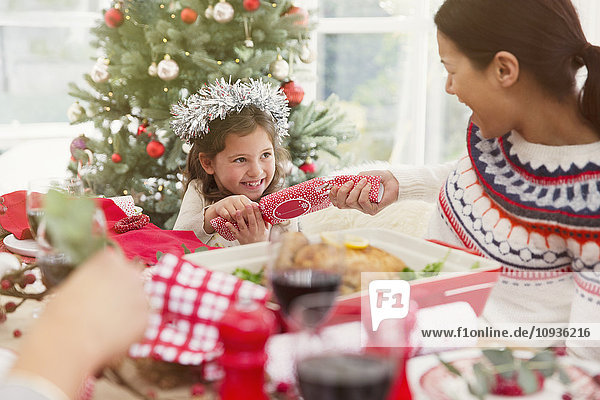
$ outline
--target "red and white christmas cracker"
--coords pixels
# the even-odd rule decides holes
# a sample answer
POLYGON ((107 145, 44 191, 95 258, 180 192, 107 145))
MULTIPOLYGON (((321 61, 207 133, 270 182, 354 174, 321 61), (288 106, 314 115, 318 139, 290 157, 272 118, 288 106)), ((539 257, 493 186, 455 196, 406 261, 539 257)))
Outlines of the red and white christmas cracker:
POLYGON ((123 210, 127 217, 133 216, 139 213, 136 209, 133 198, 131 195, 121 196, 109 197, 117 206, 123 210))
MULTIPOLYGON (((343 175, 331 177, 318 177, 265 196, 259 202, 259 207, 264 220, 273 225, 298 217, 305 214, 321 210, 330 206, 329 191, 334 185, 340 186, 349 181, 356 183, 365 178, 371 185, 369 196, 371 202, 378 203, 383 195, 383 187, 381 183, 381 177, 377 176, 343 175)), ((235 237, 226 226, 227 220, 221 217, 216 217, 210 221, 211 226, 226 240, 234 241, 235 237)), ((235 221, 232 225, 237 228, 235 221)))
POLYGON ((146 285, 146 291, 149 296, 152 311, 143 339, 129 348, 129 355, 133 357, 151 357, 158 360, 186 365, 197 365, 214 360, 222 354, 223 349, 219 340, 218 323, 230 305, 239 298, 250 299, 265 303, 268 295, 268 290, 264 287, 223 272, 207 270, 171 254, 164 254, 156 265, 151 268, 152 278, 146 285))

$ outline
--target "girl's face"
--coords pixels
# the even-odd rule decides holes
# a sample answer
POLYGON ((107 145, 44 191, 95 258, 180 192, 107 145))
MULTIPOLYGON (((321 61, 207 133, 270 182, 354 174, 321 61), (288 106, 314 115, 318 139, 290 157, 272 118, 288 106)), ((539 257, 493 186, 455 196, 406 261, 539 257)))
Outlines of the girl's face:
POLYGON ((200 160, 204 169, 208 174, 213 175, 219 189, 228 191, 234 194, 243 195, 254 201, 258 201, 273 179, 275 168, 274 148, 267 132, 259 125, 253 132, 243 137, 232 133, 226 137, 224 150, 216 154, 213 159, 209 159, 200 154, 200 160))
POLYGON ((488 139, 502 136, 514 128, 508 99, 497 79, 496 65, 493 63, 488 67, 482 70, 475 68, 467 56, 459 50, 457 46, 448 38, 438 31, 437 37, 439 54, 442 62, 448 73, 445 89, 447 93, 457 96, 458 100, 471 109, 472 113, 471 119, 480 129, 483 136, 488 139))

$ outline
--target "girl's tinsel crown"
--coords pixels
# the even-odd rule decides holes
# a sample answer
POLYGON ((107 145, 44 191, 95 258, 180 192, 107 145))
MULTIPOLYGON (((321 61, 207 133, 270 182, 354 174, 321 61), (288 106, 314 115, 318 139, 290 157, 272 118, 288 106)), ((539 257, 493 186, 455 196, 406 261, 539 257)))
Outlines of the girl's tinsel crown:
POLYGON ((217 118, 224 119, 230 112, 238 112, 249 105, 253 105, 266 112, 270 113, 275 123, 278 142, 283 137, 288 135, 288 117, 290 112, 287 99, 281 88, 273 90, 271 84, 250 78, 249 83, 244 83, 239 80, 232 84, 222 78, 214 83, 202 87, 198 92, 179 102, 171 107, 172 120, 170 124, 175 134, 183 140, 189 142, 197 138, 202 138, 209 133, 209 122, 217 118))

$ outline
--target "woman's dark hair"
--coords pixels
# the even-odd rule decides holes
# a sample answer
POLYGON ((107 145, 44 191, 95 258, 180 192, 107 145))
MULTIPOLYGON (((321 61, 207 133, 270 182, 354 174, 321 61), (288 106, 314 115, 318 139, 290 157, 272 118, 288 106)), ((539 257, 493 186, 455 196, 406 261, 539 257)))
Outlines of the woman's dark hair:
POLYGON ((195 179, 199 179, 201 193, 208 202, 215 202, 232 194, 227 191, 221 191, 216 184, 214 176, 206 173, 199 160, 199 154, 203 153, 211 159, 225 149, 225 140, 230 135, 245 136, 252 133, 259 125, 266 131, 274 148, 275 168, 273 179, 263 194, 272 193, 282 188, 285 176, 284 169, 285 162, 289 159, 289 153, 277 143, 275 124, 271 115, 255 106, 251 105, 244 108, 238 113, 232 112, 223 119, 217 118, 209 123, 209 133, 200 139, 196 139, 192 142, 192 146, 187 158, 187 166, 184 176, 185 188, 184 192, 186 191, 190 182, 195 179))
POLYGON ((436 14, 434 20, 438 30, 452 41, 473 63, 476 68, 482 69, 489 65, 496 53, 500 51, 507 51, 516 56, 522 69, 528 71, 553 96, 560 100, 575 92, 576 84, 575 76, 578 69, 585 65, 589 73, 579 98, 579 106, 584 117, 591 121, 597 131, 600 132, 600 47, 588 43, 583 32, 577 12, 570 0, 446 0, 436 14))

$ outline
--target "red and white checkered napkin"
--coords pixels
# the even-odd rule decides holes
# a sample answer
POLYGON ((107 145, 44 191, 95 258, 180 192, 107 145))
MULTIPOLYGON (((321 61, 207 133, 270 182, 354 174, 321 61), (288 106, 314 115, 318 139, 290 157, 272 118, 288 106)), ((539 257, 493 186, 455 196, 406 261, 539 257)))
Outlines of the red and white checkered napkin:
POLYGON ((120 196, 110 197, 110 201, 111 200, 120 208, 124 211, 127 217, 133 216, 138 213, 135 208, 133 197, 130 195, 125 196, 120 196))
POLYGON ((146 285, 146 291, 149 295, 152 311, 144 337, 141 342, 130 346, 129 355, 135 358, 144 357, 151 357, 158 360, 186 365, 198 365, 215 359, 222 354, 222 346, 219 341, 218 323, 232 302, 240 298, 253 299, 260 302, 265 302, 269 293, 266 288, 247 281, 241 280, 230 274, 205 269, 171 254, 165 254, 155 266, 151 267, 152 279, 146 285))
MULTIPOLYGON (((335 185, 339 186, 349 181, 357 183, 364 178, 372 185, 369 194, 370 202, 379 203, 383 194, 383 188, 380 176, 341 175, 327 178, 315 178, 265 196, 258 202, 264 220, 273 225, 312 212, 321 210, 331 205, 328 197, 331 187, 335 185)), ((221 217, 211 219, 210 223, 214 230, 225 239, 231 241, 236 239, 226 226, 227 220, 221 217)), ((236 228, 238 224, 232 223, 236 228)))

